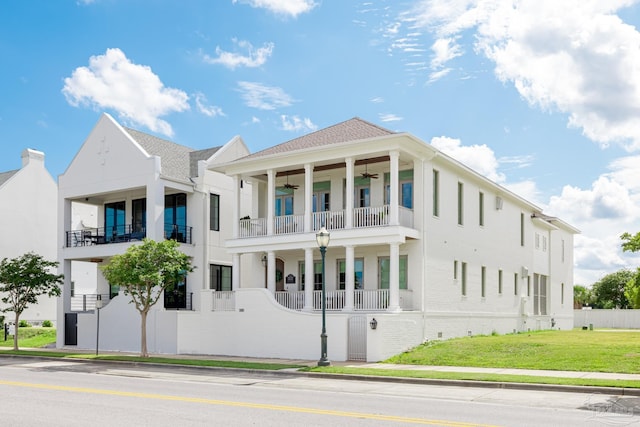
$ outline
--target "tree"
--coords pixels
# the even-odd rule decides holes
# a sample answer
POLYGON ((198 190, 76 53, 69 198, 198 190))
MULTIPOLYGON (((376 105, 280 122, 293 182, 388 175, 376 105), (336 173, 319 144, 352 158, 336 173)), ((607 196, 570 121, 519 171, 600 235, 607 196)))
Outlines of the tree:
MULTIPOLYGON (((627 283, 625 291, 625 295, 629 301, 631 306, 636 309, 640 308, 640 268, 638 268, 632 278, 627 283)), ((629 233, 625 233, 621 235, 622 245, 623 251, 628 252, 636 252, 640 251, 640 231, 633 236, 629 233)))
POLYGON ((174 287, 183 280, 187 273, 193 271, 190 257, 178 250, 179 244, 174 240, 167 240, 159 242, 145 238, 141 244, 130 246, 125 253, 113 256, 108 264, 102 268, 103 275, 110 284, 119 286, 125 295, 131 295, 131 300, 141 317, 141 357, 148 357, 146 334, 146 324, 148 312, 157 302, 164 291, 174 287))
POLYGON ((630 307, 629 301, 625 295, 626 284, 634 277, 635 273, 627 269, 623 269, 605 276, 593 285, 591 290, 594 308, 609 309, 614 308, 625 309, 630 307))
POLYGON ((37 304, 39 296, 45 295, 52 297, 60 295, 60 286, 63 282, 63 275, 54 275, 51 271, 58 266, 57 262, 48 261, 39 255, 31 252, 13 259, 4 258, 0 263, 0 293, 4 293, 0 301, 8 305, 0 311, 5 312, 13 312, 15 316, 14 350, 18 350, 18 328, 20 315, 30 304, 37 304))
POLYGON ((574 285, 574 308, 580 309, 580 308, 591 303, 591 294, 590 290, 585 287, 581 285, 574 285))
POLYGON ((626 232, 621 235, 621 240, 623 240, 622 247, 623 251, 636 252, 640 251, 640 232, 639 232, 632 236, 630 233, 626 232))

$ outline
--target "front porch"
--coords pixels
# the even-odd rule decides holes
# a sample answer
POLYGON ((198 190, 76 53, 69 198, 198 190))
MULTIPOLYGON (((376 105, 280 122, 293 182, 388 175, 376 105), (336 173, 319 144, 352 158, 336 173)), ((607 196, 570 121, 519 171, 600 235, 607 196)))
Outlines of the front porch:
MULTIPOLYGON (((391 225, 390 218, 390 205, 363 207, 351 209, 351 226, 347 227, 346 215, 347 209, 333 211, 313 212, 311 216, 311 231, 315 232, 324 226, 330 231, 351 228, 383 227, 391 225)), ((305 232, 305 214, 273 216, 273 227, 269 227, 269 218, 243 218, 239 220, 238 238, 250 238, 270 235, 295 234, 305 232), (272 232, 268 233, 270 228, 272 232)), ((401 227, 413 228, 413 210, 398 205, 398 222, 401 227)))
MULTIPOLYGON (((359 289, 354 291, 354 304, 350 309, 347 305, 347 298, 345 290, 326 291, 326 303, 325 310, 330 311, 381 312, 389 309, 390 294, 388 289, 368 290, 359 289)), ((307 308, 305 291, 276 291, 274 296, 277 303, 284 308, 297 311, 322 311, 322 291, 314 290, 312 294, 312 304, 307 308)), ((211 291, 210 302, 211 311, 236 311, 236 291, 211 291)), ((411 290, 400 290, 400 308, 404 311, 410 311, 414 310, 411 290)))

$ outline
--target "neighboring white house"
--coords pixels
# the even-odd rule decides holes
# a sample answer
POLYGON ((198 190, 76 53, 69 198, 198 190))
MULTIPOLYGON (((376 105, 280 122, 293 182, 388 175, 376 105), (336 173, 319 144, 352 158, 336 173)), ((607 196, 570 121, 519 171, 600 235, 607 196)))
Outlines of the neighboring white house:
MULTIPOLYGON (((32 251, 50 261, 55 261, 57 257, 57 227, 57 188, 55 182, 45 167, 45 156, 42 152, 26 148, 22 153, 22 169, 0 173, 0 232, 2 236, 0 240, 0 259, 7 258, 12 259, 32 251)), ((30 306, 21 315, 20 319, 37 325, 45 320, 56 322, 56 298, 39 297, 38 303, 30 306)), ((13 313, 4 313, 7 322, 13 321, 13 313)))
MULTIPOLYGON (((166 225, 174 194, 185 194, 186 212, 184 251, 194 257, 195 271, 187 277, 185 311, 160 305, 151 316, 148 335, 150 352, 207 354, 314 359, 320 357, 321 287, 325 282, 329 360, 381 360, 428 340, 471 335, 573 327, 573 236, 578 230, 558 219, 545 216, 538 207, 475 172, 408 133, 396 133, 355 118, 253 154, 237 139, 204 156, 184 149, 183 156, 201 158, 198 169, 184 161, 180 167, 165 154, 144 145, 158 139, 123 127, 104 115, 65 174, 60 177, 60 232, 66 243, 60 253, 61 265, 81 259, 102 263, 131 244, 137 226, 136 200, 146 200, 146 236, 157 238, 172 237, 166 225), (75 230, 70 227, 73 202, 94 203, 105 215, 97 230, 75 230), (331 233, 324 274, 315 234, 324 225, 331 233), (109 237, 113 225, 106 220, 121 214, 123 231, 109 237)), ((138 350, 139 319, 124 297, 116 296, 101 312, 100 348, 118 350, 138 350)), ((78 315, 77 345, 86 349, 95 346, 95 312, 78 315)), ((66 291, 61 314, 70 313, 70 295, 66 291)), ((108 284, 101 283, 100 294, 108 291, 108 284)))

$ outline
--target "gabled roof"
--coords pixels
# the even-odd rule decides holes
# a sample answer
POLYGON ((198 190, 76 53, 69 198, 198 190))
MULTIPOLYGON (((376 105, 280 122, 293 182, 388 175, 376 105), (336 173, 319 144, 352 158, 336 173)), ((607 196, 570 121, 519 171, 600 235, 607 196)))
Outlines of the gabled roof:
POLYGON ((155 156, 159 156, 161 160, 162 173, 166 176, 183 180, 187 180, 191 177, 197 176, 197 161, 207 159, 217 151, 221 147, 217 147, 201 150, 197 150, 163 139, 130 128, 124 127, 127 133, 150 155, 155 156))
POLYGON ((317 131, 291 140, 247 156, 243 159, 249 159, 295 151, 327 145, 359 140, 395 134, 396 133, 384 128, 383 128, 357 117, 348 120, 317 131))
POLYGON ((0 173, 0 187, 14 175, 18 172, 20 171, 18 170, 11 170, 13 171, 1 172, 0 173))

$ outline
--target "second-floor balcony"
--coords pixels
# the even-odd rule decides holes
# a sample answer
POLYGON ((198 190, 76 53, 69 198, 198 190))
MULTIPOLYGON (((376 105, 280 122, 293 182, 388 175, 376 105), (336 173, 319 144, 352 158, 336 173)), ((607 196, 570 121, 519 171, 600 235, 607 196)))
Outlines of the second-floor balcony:
MULTIPOLYGON (((76 247, 140 241, 147 236, 145 228, 138 225, 128 224, 110 227, 86 228, 79 230, 66 231, 65 247, 76 247)), ((174 239, 180 243, 192 244, 192 227, 183 225, 170 224, 166 224, 164 228, 164 238, 168 240, 174 239)))
MULTIPOLYGON (((352 212, 352 228, 379 227, 390 225, 390 205, 381 205, 383 206, 354 208, 352 212)), ((346 210, 342 210, 334 211, 313 212, 311 219, 312 231, 318 231, 323 225, 329 230, 347 229, 346 210)), ((304 215, 294 215, 274 216, 273 221, 273 234, 277 235, 301 233, 305 232, 304 227, 304 215)), ((246 238, 268 236, 268 218, 241 218, 238 238, 246 238)), ((398 221, 401 226, 413 228, 413 210, 399 206, 398 211, 398 221)))

